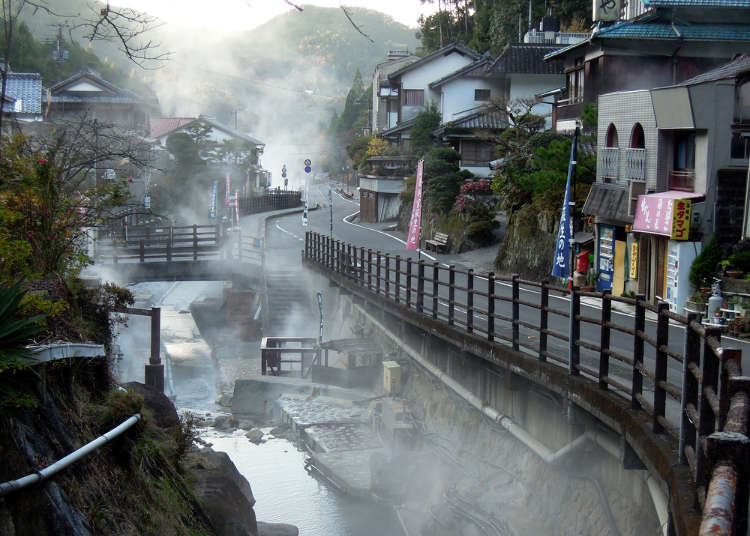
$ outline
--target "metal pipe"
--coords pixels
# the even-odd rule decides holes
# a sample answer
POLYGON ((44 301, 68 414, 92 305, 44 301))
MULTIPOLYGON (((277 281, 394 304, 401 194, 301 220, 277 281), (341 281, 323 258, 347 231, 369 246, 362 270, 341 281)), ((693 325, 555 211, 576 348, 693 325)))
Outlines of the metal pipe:
POLYGON ((714 469, 705 502, 702 521, 699 532, 700 536, 718 535, 716 534, 727 535, 732 534, 734 521, 735 500, 738 480, 738 473, 733 463, 726 462, 717 465, 714 469))
POLYGON ((650 493, 659 521, 663 536, 667 536, 669 532, 669 517, 667 500, 659 484, 652 475, 648 474, 646 478, 646 483, 650 493))
POLYGON ((135 414, 115 428, 54 463, 34 473, 15 480, 0 483, 0 497, 46 479, 54 475, 111 440, 117 437, 132 427, 135 423, 141 419, 141 414, 135 414))

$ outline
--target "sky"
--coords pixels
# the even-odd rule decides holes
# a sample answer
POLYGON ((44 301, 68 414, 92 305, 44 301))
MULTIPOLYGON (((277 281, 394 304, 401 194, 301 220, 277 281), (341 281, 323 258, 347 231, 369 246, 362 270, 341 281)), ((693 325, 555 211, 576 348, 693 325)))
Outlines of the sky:
MULTIPOLYGON (((122 6, 134 8, 148 13, 159 18, 162 22, 225 31, 235 31, 246 30, 262 24, 274 17, 283 13, 296 10, 283 0, 214 0, 210 2, 203 0, 119 0, 112 3, 122 6)), ((347 0, 343 2, 336 0, 310 0, 304 1, 294 0, 299 6, 310 4, 323 7, 339 7, 342 3, 347 7, 364 7, 382 12, 391 16, 397 21, 411 27, 416 27, 419 15, 437 10, 435 5, 422 5, 420 0, 347 0)))

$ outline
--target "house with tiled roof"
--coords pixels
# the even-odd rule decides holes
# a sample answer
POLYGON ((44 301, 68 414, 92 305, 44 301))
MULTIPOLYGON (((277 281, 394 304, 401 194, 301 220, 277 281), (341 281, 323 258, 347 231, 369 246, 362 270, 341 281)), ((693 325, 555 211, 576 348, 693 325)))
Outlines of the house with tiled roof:
POLYGON ((125 88, 121 88, 103 78, 91 69, 85 69, 51 86, 48 91, 48 108, 45 112, 49 121, 75 121, 84 116, 147 136, 150 127, 149 122, 150 117, 158 108, 158 102, 154 96, 144 96, 125 88))
POLYGON ((676 84, 729 61, 737 54, 750 53, 750 4, 745 0, 633 0, 625 7, 617 0, 611 4, 618 7, 608 18, 613 20, 597 20, 598 14, 594 12, 595 27, 585 41, 569 45, 547 54, 544 58, 549 61, 563 61, 566 75, 566 91, 557 102, 557 131, 572 131, 579 120, 585 103, 596 104, 598 95, 618 91, 636 90, 676 84))
POLYGON ((6 77, 6 90, 2 107, 3 114, 7 117, 20 121, 42 121, 42 81, 40 73, 20 73, 9 71, 6 77))

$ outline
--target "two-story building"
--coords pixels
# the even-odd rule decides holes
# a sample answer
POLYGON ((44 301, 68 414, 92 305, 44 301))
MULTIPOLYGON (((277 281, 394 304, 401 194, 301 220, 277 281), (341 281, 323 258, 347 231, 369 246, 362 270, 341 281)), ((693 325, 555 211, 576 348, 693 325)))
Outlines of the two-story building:
POLYGON ((743 231, 750 132, 750 56, 740 56, 731 62, 675 85, 647 90, 611 93, 599 96, 597 181, 592 189, 583 211, 597 219, 597 264, 600 275, 599 286, 620 293, 624 289, 646 294, 650 300, 664 299, 681 314, 690 292, 688 273, 694 257, 700 252, 701 244, 715 234, 725 251, 748 235, 743 231), (609 280, 602 276, 610 265, 614 276, 609 280))
MULTIPOLYGON (((42 120, 42 81, 40 73, 19 73, 8 69, 6 76, 6 89, 2 106, 2 111, 4 118, 20 122, 36 122, 42 120)), ((13 128, 10 121, 5 124, 8 132, 13 128)))
POLYGON ((386 61, 376 65, 372 79, 372 95, 369 113, 369 126, 373 134, 396 126, 398 122, 400 92, 398 87, 394 87, 388 79, 389 75, 400 69, 417 61, 419 57, 404 51, 395 50, 389 52, 386 61))
POLYGON ((588 39, 546 54, 546 60, 563 60, 566 77, 566 91, 557 101, 557 131, 573 131, 586 103, 596 104, 598 95, 618 91, 646 89, 679 83, 730 60, 737 54, 750 52, 750 11, 746 3, 733 0, 632 0, 620 9, 622 2, 616 0, 612 3, 616 12, 613 21, 598 20, 600 10, 595 9, 594 18, 596 25, 588 39))

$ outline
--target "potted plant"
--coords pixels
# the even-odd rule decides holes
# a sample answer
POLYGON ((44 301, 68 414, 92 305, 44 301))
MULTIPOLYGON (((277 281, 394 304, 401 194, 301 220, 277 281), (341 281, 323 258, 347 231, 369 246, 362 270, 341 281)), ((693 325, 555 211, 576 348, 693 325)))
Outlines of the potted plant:
POLYGON ((686 305, 686 309, 690 312, 705 313, 706 298, 702 292, 697 292, 687 301, 686 305))

